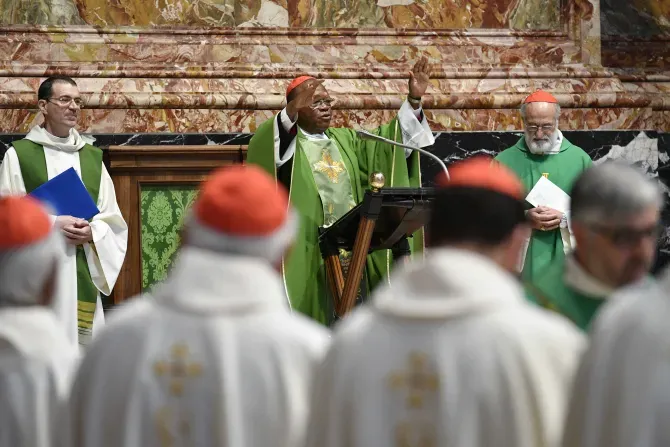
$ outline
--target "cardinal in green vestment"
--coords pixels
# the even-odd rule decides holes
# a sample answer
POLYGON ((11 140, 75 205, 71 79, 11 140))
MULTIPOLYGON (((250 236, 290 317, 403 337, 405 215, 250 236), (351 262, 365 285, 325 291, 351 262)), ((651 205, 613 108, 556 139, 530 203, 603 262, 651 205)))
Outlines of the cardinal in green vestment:
MULTIPOLYGON (((300 216, 300 230, 291 253, 283 262, 283 275, 291 307, 324 324, 330 324, 334 319, 333 305, 325 274, 325 269, 318 242, 318 228, 330 226, 361 201, 368 186, 369 175, 374 172, 384 173, 387 187, 420 187, 420 170, 418 154, 384 143, 362 139, 351 129, 330 127, 333 100, 321 81, 303 75, 291 82, 286 91, 287 107, 259 127, 248 146, 247 163, 258 164, 289 190, 291 204, 300 216)), ((398 142, 421 147, 434 145, 434 138, 421 107, 421 98, 429 86, 429 63, 423 58, 414 65, 409 75, 409 94, 394 119, 371 132, 398 142)), ((368 256, 364 281, 368 290, 385 279, 393 261, 389 251, 378 251, 368 256)), ((409 243, 415 252, 423 247, 422 233, 416 233, 409 243)))
POLYGON ((554 263, 538 275, 531 283, 527 283, 527 295, 531 300, 544 307, 558 312, 571 320, 583 330, 588 330, 596 313, 616 290, 626 286, 633 287, 649 281, 649 270, 653 264, 660 227, 660 212, 663 202, 661 191, 657 184, 634 167, 618 162, 607 162, 588 169, 576 181, 571 191, 571 224, 576 244, 575 250, 565 258, 564 262, 554 263))
MULTIPOLYGON (((557 128, 561 109, 555 96, 543 91, 537 91, 526 98, 520 109, 525 129, 524 136, 513 146, 500 153, 495 159, 513 170, 522 181, 527 191, 531 191, 540 178, 544 177, 564 191, 569 191, 575 179, 592 164, 590 157, 580 148, 570 143, 557 128)), ((561 265, 564 259, 564 254, 570 251, 572 247, 570 228, 568 224, 569 212, 565 212, 541 205, 534 207, 527 203, 528 209, 527 214, 533 229, 525 254, 522 254, 522 278, 527 281, 534 281, 540 273, 553 265, 561 265)))

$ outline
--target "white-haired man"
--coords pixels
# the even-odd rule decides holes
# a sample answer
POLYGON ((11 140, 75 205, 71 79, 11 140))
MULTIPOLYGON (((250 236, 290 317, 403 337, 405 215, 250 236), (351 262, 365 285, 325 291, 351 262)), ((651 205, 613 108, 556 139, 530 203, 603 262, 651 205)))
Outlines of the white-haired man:
MULTIPOLYGON (((524 136, 513 146, 500 153, 495 159, 513 170, 523 182, 527 191, 531 191, 540 178, 545 177, 564 191, 569 191, 576 177, 592 164, 591 159, 582 149, 570 143, 562 134, 558 127, 560 112, 560 107, 557 100, 553 95, 540 90, 528 96, 522 105, 520 110, 524 126, 524 136)), ((522 278, 527 281, 534 281, 540 273, 552 265, 562 264, 564 257, 572 248, 570 229, 568 224, 569 214, 543 205, 533 207, 529 204, 527 214, 533 228, 523 259, 522 278)))
POLYGON ((641 171, 632 166, 617 162, 607 162, 587 169, 576 181, 571 191, 571 223, 576 243, 576 250, 565 258, 563 263, 554 265, 536 278, 528 287, 530 297, 540 305, 558 311, 586 331, 594 316, 602 304, 618 289, 647 279, 655 257, 660 227, 660 216, 663 200, 659 187, 641 171))
POLYGON ((101 150, 89 144, 75 129, 83 102, 77 84, 70 77, 56 76, 45 80, 39 87, 37 105, 44 118, 44 124, 32 128, 25 138, 14 142, 5 155, 0 170, 0 196, 29 194, 37 188, 70 168, 74 168, 100 212, 88 221, 77 217, 66 215, 50 216, 53 224, 62 234, 66 243, 58 280, 59 289, 52 305, 71 342, 86 345, 104 323, 104 314, 100 294, 109 296, 116 282, 124 260, 127 246, 128 229, 117 204, 113 183, 103 163, 103 155, 101 150))
POLYGON ((0 445, 16 447, 50 447, 57 438, 58 425, 57 421, 63 410, 69 386, 69 379, 77 361, 78 348, 67 340, 65 333, 49 306, 53 297, 63 244, 60 235, 54 232, 48 216, 37 202, 30 198, 9 197, 0 199, 0 445))
POLYGON ((292 243, 297 228, 297 218, 290 209, 286 191, 258 167, 237 166, 222 169, 205 182, 185 227, 184 243, 169 279, 149 298, 142 298, 122 309, 103 334, 92 344, 77 377, 71 403, 73 447, 126 447, 168 445, 199 446, 261 446, 288 447, 301 445, 306 424, 312 375, 328 343, 328 330, 300 315, 291 315, 280 271, 282 257, 292 243))

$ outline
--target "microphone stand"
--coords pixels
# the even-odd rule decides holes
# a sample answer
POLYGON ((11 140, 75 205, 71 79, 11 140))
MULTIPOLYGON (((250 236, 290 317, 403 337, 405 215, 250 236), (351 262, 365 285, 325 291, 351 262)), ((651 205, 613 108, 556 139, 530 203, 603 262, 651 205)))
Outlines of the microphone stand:
POLYGON ((435 160, 439 165, 441 167, 447 178, 447 180, 450 180, 450 176, 447 168, 444 162, 438 157, 432 153, 428 151, 421 148, 401 143, 376 135, 364 130, 356 131, 357 135, 363 139, 368 140, 373 140, 383 142, 406 149, 419 152, 435 160))

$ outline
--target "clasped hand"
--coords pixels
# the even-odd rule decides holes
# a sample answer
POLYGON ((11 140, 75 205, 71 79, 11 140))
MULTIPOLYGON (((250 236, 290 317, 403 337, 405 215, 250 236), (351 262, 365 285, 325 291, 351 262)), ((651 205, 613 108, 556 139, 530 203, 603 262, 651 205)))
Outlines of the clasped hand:
POLYGON ((560 226, 563 213, 552 208, 544 206, 538 206, 540 207, 533 208, 528 211, 528 218, 530 219, 532 227, 539 230, 546 231, 554 230, 560 226))
POLYGON ((55 223, 56 228, 60 229, 65 237, 67 243, 71 245, 80 245, 92 241, 92 230, 88 221, 70 216, 57 216, 55 223))

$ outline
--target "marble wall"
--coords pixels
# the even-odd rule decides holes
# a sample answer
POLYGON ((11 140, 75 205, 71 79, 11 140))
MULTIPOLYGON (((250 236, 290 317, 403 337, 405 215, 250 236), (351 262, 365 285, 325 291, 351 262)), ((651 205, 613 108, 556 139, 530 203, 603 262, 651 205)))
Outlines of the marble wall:
POLYGON ((152 2, 141 0, 4 0, 0 24, 57 25, 89 25, 103 27, 125 26, 146 27, 169 25, 204 27, 247 27, 270 26, 278 27, 359 28, 363 27, 390 28, 464 29, 469 28, 558 30, 561 26, 560 14, 561 8, 560 0, 193 0, 164 0, 152 2))
POLYGON ((667 125, 662 115, 654 114, 647 93, 628 93, 618 78, 600 66, 599 4, 597 0, 179 0, 141 1, 128 0, 3 0, 0 11, 0 71, 0 133, 25 132, 40 121, 34 108, 36 88, 45 75, 67 74, 77 79, 87 104, 78 127, 87 133, 188 132, 253 132, 260 123, 282 108, 285 85, 298 73, 320 77, 337 100, 335 125, 373 127, 390 118, 406 95, 408 71, 416 59, 425 55, 432 64, 432 86, 424 102, 431 126, 440 131, 500 131, 521 129, 516 109, 524 96, 540 87, 556 93, 566 111, 563 125, 576 129, 656 129, 667 125))
POLYGON ((670 2, 666 0, 601 0, 602 64, 620 79, 625 90, 632 93, 646 93, 652 100, 651 106, 657 116, 663 116, 664 121, 670 120, 670 2))

